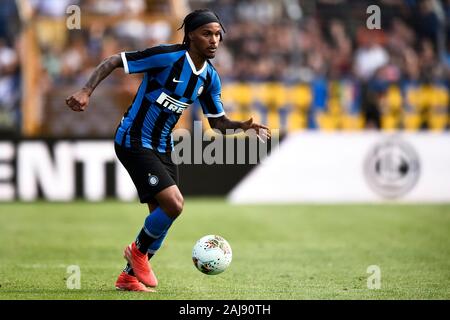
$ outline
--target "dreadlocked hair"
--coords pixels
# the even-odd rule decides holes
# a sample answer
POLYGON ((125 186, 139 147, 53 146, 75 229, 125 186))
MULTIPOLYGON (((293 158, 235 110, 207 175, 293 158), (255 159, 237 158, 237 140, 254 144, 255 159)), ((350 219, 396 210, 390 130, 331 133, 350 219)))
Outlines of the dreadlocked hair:
MULTIPOLYGON (((226 33, 226 31, 222 24, 222 23, 219 17, 216 13, 209 9, 197 9, 188 14, 184 19, 182 25, 176 30, 180 30, 184 28, 184 35, 183 42, 186 46, 190 46, 190 40, 188 34, 195 29, 200 26, 204 24, 197 25, 199 21, 198 22, 200 16, 209 16, 213 15, 218 21, 212 20, 209 22, 215 22, 219 23, 222 29, 223 33, 226 33)), ((220 41, 224 40, 223 39, 223 35, 221 31, 220 36, 220 41)))

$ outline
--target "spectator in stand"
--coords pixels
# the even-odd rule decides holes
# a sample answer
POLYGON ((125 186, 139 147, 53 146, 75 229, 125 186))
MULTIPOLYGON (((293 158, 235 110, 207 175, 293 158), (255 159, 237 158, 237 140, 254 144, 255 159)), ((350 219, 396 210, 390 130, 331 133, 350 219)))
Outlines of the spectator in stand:
POLYGON ((6 45, 6 39, 0 37, 0 131, 5 132, 18 133, 18 129, 20 128, 20 86, 19 61, 18 55, 15 49, 6 45))

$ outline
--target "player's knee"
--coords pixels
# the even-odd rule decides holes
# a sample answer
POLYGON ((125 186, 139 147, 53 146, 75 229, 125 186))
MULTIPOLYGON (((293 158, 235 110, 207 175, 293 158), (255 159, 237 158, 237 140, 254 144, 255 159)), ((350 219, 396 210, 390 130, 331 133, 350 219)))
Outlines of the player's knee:
POLYGON ((174 210, 177 216, 181 214, 184 206, 184 201, 183 197, 179 197, 176 201, 175 205, 174 210))
POLYGON ((169 201, 163 206, 163 210, 170 216, 174 218, 178 217, 181 213, 183 209, 184 204, 184 200, 182 196, 180 195, 178 196, 171 197, 169 201))

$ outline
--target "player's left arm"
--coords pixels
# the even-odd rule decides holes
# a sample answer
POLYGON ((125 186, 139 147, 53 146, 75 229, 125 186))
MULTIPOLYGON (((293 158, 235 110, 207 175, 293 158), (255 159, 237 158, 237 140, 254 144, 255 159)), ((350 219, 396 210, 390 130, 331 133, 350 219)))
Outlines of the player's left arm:
POLYGON ((271 137, 270 129, 266 126, 253 122, 253 117, 245 121, 234 121, 228 118, 225 114, 222 101, 221 100, 221 84, 220 79, 216 71, 214 69, 211 74, 211 82, 209 88, 199 96, 199 101, 204 114, 208 119, 211 128, 219 130, 223 134, 227 134, 226 130, 230 129, 234 130, 241 129, 245 131, 251 129, 255 130, 256 134, 261 137, 266 139, 271 137))
POLYGON ((267 126, 263 125, 253 122, 253 118, 251 118, 246 121, 234 121, 230 119, 225 115, 216 118, 210 117, 208 119, 211 128, 219 130, 221 133, 225 134, 227 129, 235 129, 233 130, 241 129, 245 131, 251 129, 255 130, 256 134, 260 135, 264 139, 271 139, 271 134, 270 130, 267 126))

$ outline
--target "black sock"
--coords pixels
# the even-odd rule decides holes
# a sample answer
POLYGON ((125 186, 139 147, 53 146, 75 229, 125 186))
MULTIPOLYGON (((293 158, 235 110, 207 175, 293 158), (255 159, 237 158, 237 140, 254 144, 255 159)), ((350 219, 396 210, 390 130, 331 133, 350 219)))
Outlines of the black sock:
POLYGON ((131 276, 134 276, 134 272, 130 264, 128 262, 127 264, 123 271, 124 272, 131 276))
POLYGON ((149 247, 156 239, 150 236, 145 232, 144 228, 142 228, 135 242, 137 247, 141 253, 147 253, 149 247))
MULTIPOLYGON (((129 275, 132 276, 134 276, 134 272, 130 264, 128 262, 127 264, 123 271, 129 275)), ((155 255, 153 254, 148 253, 148 260, 149 260, 155 255)))
MULTIPOLYGON (((141 253, 147 253, 149 247, 156 239, 153 238, 148 235, 143 228, 142 228, 138 236, 137 237, 135 242, 138 249, 141 253)), ((134 277, 134 272, 130 264, 128 262, 127 264, 123 271, 129 275, 134 277)), ((148 254, 148 258, 150 261, 150 258, 154 255, 152 254, 148 254)))

